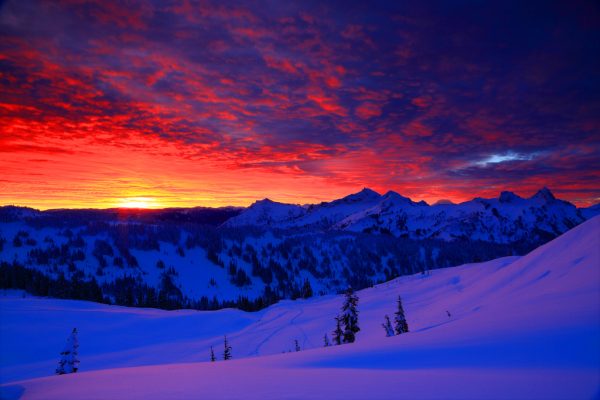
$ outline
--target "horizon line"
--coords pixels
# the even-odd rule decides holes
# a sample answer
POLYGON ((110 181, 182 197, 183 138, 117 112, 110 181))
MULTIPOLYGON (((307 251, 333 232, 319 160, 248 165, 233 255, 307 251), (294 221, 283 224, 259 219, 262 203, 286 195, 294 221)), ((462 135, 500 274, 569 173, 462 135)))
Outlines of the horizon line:
MULTIPOLYGON (((233 204, 218 206, 201 205, 179 206, 171 206, 167 205, 163 206, 134 207, 122 206, 96 207, 74 207, 38 208, 30 205, 14 204, 1 204, 0 208, 10 207, 31 209, 37 211, 81 210, 109 211, 114 210, 119 211, 156 211, 172 209, 180 209, 184 210, 191 209, 219 209, 234 208, 245 209, 260 201, 270 201, 281 204, 297 205, 303 207, 325 203, 329 203, 350 196, 359 194, 365 191, 371 191, 382 197, 390 193, 394 193, 406 198, 416 203, 423 202, 429 206, 444 205, 457 205, 479 199, 490 200, 499 198, 504 193, 511 193, 520 198, 525 200, 530 199, 539 193, 545 190, 554 196, 554 192, 546 186, 544 186, 528 197, 523 197, 512 191, 506 190, 500 191, 496 197, 486 197, 476 196, 470 199, 458 202, 453 201, 446 199, 439 199, 431 203, 423 199, 419 199, 415 200, 409 197, 403 195, 393 190, 389 190, 382 194, 375 190, 365 187, 359 191, 351 193, 345 196, 327 201, 323 201, 311 203, 293 203, 274 200, 268 197, 260 199, 256 199, 248 205, 233 205, 233 204)), ((600 201, 588 206, 579 206, 574 202, 555 197, 558 200, 567 202, 574 205, 577 209, 584 208, 588 208, 600 204, 600 201)))

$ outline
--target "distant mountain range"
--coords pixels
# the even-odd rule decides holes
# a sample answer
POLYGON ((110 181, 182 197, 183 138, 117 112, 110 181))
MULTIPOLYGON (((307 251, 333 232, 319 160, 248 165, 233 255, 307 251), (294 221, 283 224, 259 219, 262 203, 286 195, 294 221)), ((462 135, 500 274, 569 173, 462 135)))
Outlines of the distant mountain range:
POLYGON ((573 204, 555 198, 549 189, 543 188, 528 200, 508 191, 503 192, 495 199, 478 198, 459 204, 446 203, 430 205, 423 201, 416 202, 393 191, 381 195, 367 187, 361 191, 338 200, 306 206, 279 203, 266 199, 257 202, 223 224, 228 227, 252 226, 282 229, 302 228, 388 234, 415 239, 429 238, 446 240, 461 239, 479 240, 498 243, 507 243, 530 238, 535 235, 556 236, 577 225, 600 212, 599 205, 585 209, 578 209, 573 204))
POLYGON ((232 207, 232 206, 216 208, 204 207, 182 208, 147 209, 123 208, 99 209, 53 209, 42 211, 27 207, 11 206, 1 206, 0 211, 0 222, 10 222, 30 220, 61 221, 67 223, 79 220, 90 222, 97 221, 106 221, 152 223, 189 223, 219 226, 232 217, 237 215, 243 211, 244 207, 232 207))
POLYGON ((403 275, 507 256, 524 254, 599 213, 599 206, 582 209, 558 199, 545 187, 529 199, 522 198, 511 192, 503 192, 495 199, 478 198, 461 204, 415 202, 394 192, 380 195, 369 188, 334 201, 310 205, 284 204, 265 199, 244 208, 174 208, 159 210, 114 209, 52 210, 44 211, 12 206, 0 207, 0 288, 21 288, 44 296, 89 299, 125 305, 168 308, 191 307, 203 309, 238 307, 249 310, 261 308, 282 298, 293 298, 338 292, 349 285, 359 289, 403 275))

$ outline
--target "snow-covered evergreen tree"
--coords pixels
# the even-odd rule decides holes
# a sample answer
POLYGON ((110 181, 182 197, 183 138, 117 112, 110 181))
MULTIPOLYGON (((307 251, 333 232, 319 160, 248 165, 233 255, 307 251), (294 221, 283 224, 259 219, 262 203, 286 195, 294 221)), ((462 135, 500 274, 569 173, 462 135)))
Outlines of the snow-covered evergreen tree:
POLYGON ((295 351, 298 352, 301 350, 297 339, 294 340, 295 344, 295 351))
POLYGON ((78 369, 80 362, 78 358, 78 348, 79 346, 77 336, 77 330, 78 329, 74 328, 68 339, 64 349, 61 353, 61 358, 58 366, 56 370, 56 374, 62 375, 63 374, 76 373, 78 369))
POLYGON ((393 336, 395 335, 394 330, 391 323, 390 319, 388 315, 385 315, 385 321, 382 325, 386 332, 386 336, 389 337, 393 336))
POLYGON ((345 293, 345 300, 342 309, 342 314, 341 318, 343 326, 343 343, 352 343, 356 340, 356 335, 360 330, 358 323, 358 312, 357 308, 358 302, 358 297, 350 286, 345 293))
POLYGON ((210 351, 210 358, 211 362, 215 362, 216 360, 215 354, 214 353, 213 346, 211 346, 210 351))
POLYGON ((230 346, 226 336, 225 334, 224 339, 224 349, 223 358, 224 360, 228 360, 232 358, 232 354, 231 353, 232 347, 230 346))
POLYGON ((327 334, 324 334, 323 341, 324 339, 324 347, 330 347, 331 345, 330 341, 327 334))
POLYGON ((405 333, 409 331, 402 303, 401 296, 398 296, 398 308, 395 314, 395 328, 396 334, 400 334, 405 333))
POLYGON ((340 345, 342 344, 343 336, 343 332, 341 326, 341 318, 338 316, 335 317, 336 323, 336 328, 333 332, 333 341, 335 345, 340 345))

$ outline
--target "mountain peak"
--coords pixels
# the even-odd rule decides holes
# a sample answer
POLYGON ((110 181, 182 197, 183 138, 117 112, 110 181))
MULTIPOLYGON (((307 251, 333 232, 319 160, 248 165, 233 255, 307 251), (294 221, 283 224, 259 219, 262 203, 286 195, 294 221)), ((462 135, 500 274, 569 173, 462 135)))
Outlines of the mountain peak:
POLYGON ((452 201, 448 199, 439 199, 433 204, 434 206, 441 205, 454 205, 456 204, 452 201))
POLYGON ((510 191, 502 191, 499 197, 499 201, 502 203, 511 203, 515 201, 515 200, 519 200, 523 198, 510 191))
POLYGON ((275 202, 268 198, 263 198, 265 199, 255 201, 251 206, 266 205, 270 204, 274 204, 275 202))
POLYGON ((365 187, 359 192, 355 194, 358 195, 372 197, 379 197, 380 195, 380 194, 369 188, 365 187))
POLYGON ((344 200, 354 202, 369 200, 374 200, 380 198, 381 196, 380 194, 376 192, 371 189, 365 187, 361 191, 347 196, 340 200, 344 200))
POLYGON ((412 201, 410 198, 403 196, 398 193, 394 191, 388 191, 383 197, 391 199, 402 200, 412 202, 412 201))
POLYGON ((543 187, 545 188, 540 189, 535 195, 530 198, 535 199, 540 199, 545 201, 548 202, 556 200, 555 196, 552 193, 547 187, 543 187))

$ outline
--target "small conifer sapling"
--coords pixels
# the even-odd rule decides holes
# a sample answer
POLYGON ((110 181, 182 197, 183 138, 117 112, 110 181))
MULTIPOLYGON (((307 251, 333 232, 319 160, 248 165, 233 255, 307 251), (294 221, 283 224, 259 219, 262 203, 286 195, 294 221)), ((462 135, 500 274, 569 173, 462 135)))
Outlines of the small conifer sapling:
POLYGON ((230 346, 226 336, 224 336, 224 349, 223 358, 224 360, 228 360, 232 358, 232 354, 231 353, 232 347, 230 346))
POLYGON ((394 329, 392 326, 390 319, 388 315, 385 315, 385 321, 382 325, 386 332, 386 336, 388 337, 395 336, 394 329))
POLYGON ((77 336, 77 329, 74 327, 68 339, 64 349, 60 354, 61 356, 58 367, 56 369, 56 374, 62 375, 63 374, 76 373, 78 370, 80 362, 78 358, 78 348, 79 346, 77 336))
POLYGON ((358 296, 354 293, 353 288, 349 287, 345 293, 345 300, 342 307, 342 311, 343 339, 342 338, 343 343, 353 343, 356 339, 356 335, 360 330, 358 323, 358 296))
POLYGON ((340 345, 342 344, 343 336, 343 332, 341 326, 341 317, 337 316, 335 317, 336 323, 336 327, 334 331, 332 336, 333 338, 333 343, 336 345, 340 345))
POLYGON ((397 304, 398 308, 395 314, 395 328, 396 334, 398 334, 407 333, 409 330, 404 311, 402 303, 401 296, 400 297, 399 295, 397 304))

